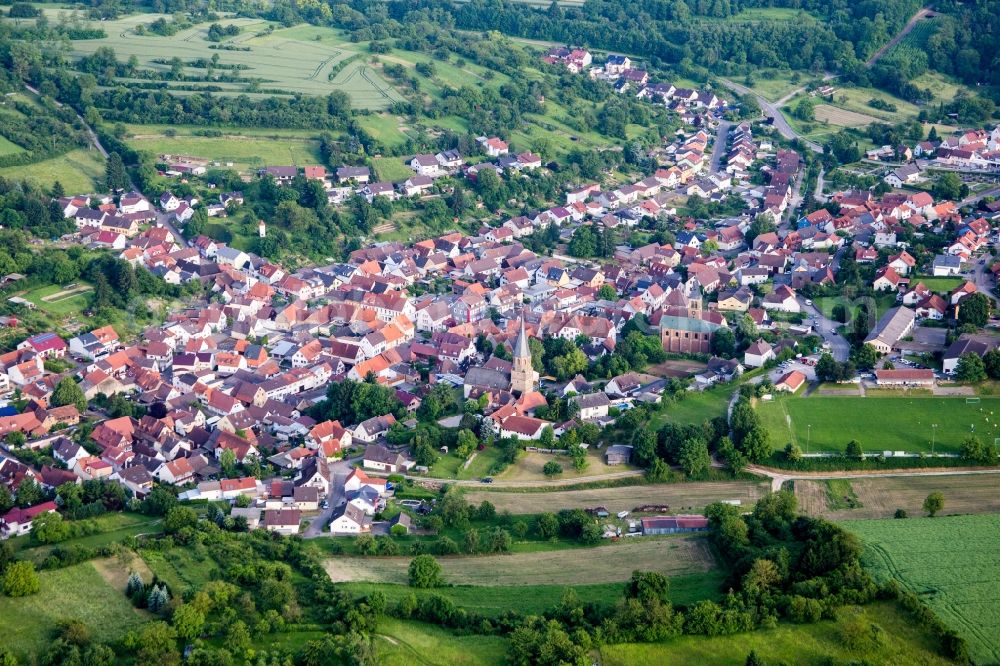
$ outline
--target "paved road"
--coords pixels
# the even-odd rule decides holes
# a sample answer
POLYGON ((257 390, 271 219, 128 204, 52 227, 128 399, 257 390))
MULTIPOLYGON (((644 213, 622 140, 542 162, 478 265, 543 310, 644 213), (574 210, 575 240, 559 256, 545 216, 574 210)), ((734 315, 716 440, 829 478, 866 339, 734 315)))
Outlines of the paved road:
POLYGON ((972 273, 972 280, 976 287, 978 292, 984 294, 996 303, 997 299, 993 294, 994 280, 988 269, 989 265, 989 259, 986 264, 982 264, 976 263, 972 273))
POLYGON ((744 86, 725 79, 720 79, 722 85, 742 95, 752 94, 756 97, 761 108, 767 116, 773 118, 773 125, 784 138, 791 140, 799 139, 808 149, 821 154, 824 150, 819 144, 802 138, 789 124, 781 112, 778 106, 744 86))
POLYGON ((821 311, 814 305, 805 305, 805 299, 799 298, 800 304, 803 312, 811 316, 814 321, 813 327, 826 343, 830 345, 830 352, 836 361, 845 361, 849 358, 850 350, 850 345, 842 336, 836 333, 836 328, 841 324, 825 317, 821 311))
POLYGON ((174 224, 172 213, 164 213, 156 210, 157 220, 156 218, 156 225, 167 228, 173 235, 179 244, 190 247, 191 243, 183 234, 181 230, 174 224))
POLYGON ((823 192, 824 188, 824 181, 825 171, 822 166, 818 174, 817 183, 814 193, 814 198, 821 202, 825 203, 827 199, 823 192))
POLYGON ((959 202, 959 206, 972 205, 987 197, 993 196, 994 197, 1000 196, 1000 186, 992 189, 975 194, 969 196, 959 202))
POLYGON ((715 174, 719 172, 721 159, 725 151, 728 140, 728 134, 732 123, 728 121, 723 120, 719 122, 716 134, 710 164, 710 173, 715 174))
POLYGON ((926 7, 917 12, 907 23, 899 33, 883 46, 874 53, 866 62, 866 66, 870 68, 891 49, 909 34, 918 22, 931 13, 930 9, 926 7))
POLYGON ((325 529, 329 523, 336 508, 345 502, 344 484, 352 469, 352 461, 343 460, 330 464, 331 478, 331 489, 327 499, 329 507, 321 511, 319 515, 312 519, 308 528, 301 535, 305 538, 313 538, 326 534, 325 529))

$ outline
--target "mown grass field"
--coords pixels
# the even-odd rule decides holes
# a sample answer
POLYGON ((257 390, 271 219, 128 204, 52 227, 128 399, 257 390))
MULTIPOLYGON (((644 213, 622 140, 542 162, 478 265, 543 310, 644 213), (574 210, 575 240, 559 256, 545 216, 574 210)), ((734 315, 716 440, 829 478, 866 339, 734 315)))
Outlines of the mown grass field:
POLYGON ((507 649, 507 641, 501 637, 476 635, 458 636, 437 626, 418 622, 386 618, 381 619, 375 634, 378 651, 378 663, 384 666, 411 666, 415 664, 450 666, 472 666, 504 663, 507 649))
POLYGON ((77 149, 57 157, 25 165, 0 168, 0 176, 10 179, 27 180, 48 187, 57 180, 61 182, 66 192, 75 193, 89 193, 104 190, 102 182, 104 177, 105 161, 95 149, 77 149))
POLYGON ((876 577, 882 579, 892 578, 919 596, 946 623, 966 639, 974 662, 980 664, 1000 662, 1000 554, 1000 515, 982 515, 911 519, 894 521, 845 522, 842 526, 858 535, 865 544, 863 561, 876 577))
MULTIPOLYGON (((450 586, 428 590, 415 589, 404 584, 341 583, 342 588, 351 594, 364 595, 377 590, 384 594, 391 605, 412 592, 419 599, 433 595, 442 595, 450 599, 457 605, 470 611, 492 616, 508 611, 514 611, 526 614, 541 614, 558 603, 567 589, 571 589, 584 604, 593 603, 608 606, 613 605, 623 594, 624 585, 620 582, 589 584, 559 585, 459 586, 450 586)), ((725 575, 721 570, 714 569, 703 573, 670 577, 670 598, 675 605, 691 605, 703 599, 719 599, 722 595, 725 575)))
POLYGON ((565 482, 576 478, 601 476, 629 471, 638 468, 628 465, 607 465, 604 458, 604 450, 590 449, 587 453, 587 467, 582 470, 577 470, 573 467, 571 458, 567 455, 548 454, 533 452, 527 452, 522 454, 517 461, 496 477, 498 482, 519 481, 517 482, 532 481, 542 484, 565 482), (560 465, 564 469, 562 473, 550 478, 545 476, 543 469, 545 464, 553 461, 560 465))
POLYGON ((810 452, 831 451, 842 452, 847 442, 856 438, 868 454, 886 451, 930 452, 932 447, 932 424, 937 424, 935 451, 956 453, 966 435, 973 434, 992 443, 1000 434, 997 421, 1000 416, 1000 398, 983 397, 980 404, 967 404, 965 397, 838 397, 813 396, 782 398, 760 403, 757 408, 763 422, 770 432, 772 443, 777 450, 783 448, 790 440, 804 449, 808 441, 810 452))
POLYGON ((858 663, 935 666, 953 663, 935 654, 935 647, 898 607, 890 603, 880 602, 866 607, 848 607, 838 610, 838 621, 828 620, 808 625, 781 624, 777 628, 732 636, 712 637, 686 636, 660 644, 641 644, 607 645, 600 648, 601 665, 606 666, 657 666, 663 664, 697 664, 701 666, 730 666, 744 663, 751 649, 767 663, 782 663, 811 666, 830 663, 830 657, 837 663, 858 663), (853 651, 845 646, 841 624, 853 614, 859 614, 863 621, 881 627, 881 645, 853 651))
POLYGON ((233 128, 221 130, 222 135, 217 137, 197 136, 194 129, 186 127, 174 128, 175 136, 168 136, 164 133, 167 128, 159 125, 131 125, 125 142, 137 150, 146 151, 156 156, 168 154, 174 156, 198 157, 218 162, 224 167, 231 162, 234 168, 243 169, 248 167, 270 165, 307 165, 320 163, 318 134, 314 132, 233 128))
MULTIPOLYGON (((570 557, 573 566, 568 566, 567 550, 555 550, 471 557, 439 557, 445 582, 454 585, 503 586, 532 585, 572 585, 582 583, 607 583, 627 580, 633 570, 653 570, 670 575, 686 575, 710 571, 716 562, 704 537, 678 536, 659 538, 639 537, 583 550, 585 557, 570 557)), ((326 570, 335 582, 366 582, 404 584, 408 581, 407 570, 411 557, 340 557, 327 560, 326 570)))
POLYGON ((967 514, 1000 513, 1000 496, 996 491, 1000 478, 997 474, 955 475, 938 476, 876 477, 837 480, 849 486, 860 506, 853 508, 831 506, 829 481, 796 479, 794 489, 803 513, 822 516, 833 520, 891 518, 897 509, 904 509, 910 517, 925 515, 921 505, 928 494, 935 491, 941 491, 946 499, 945 514, 967 514))
POLYGON ((119 640, 130 630, 146 621, 146 614, 133 608, 123 593, 113 588, 102 576, 91 561, 61 569, 39 572, 41 590, 39 594, 21 598, 12 598, 0 595, 0 643, 25 659, 30 654, 37 654, 45 649, 60 621, 68 619, 80 620, 88 626, 95 640, 103 642, 119 640))
POLYGON ((748 507, 769 490, 769 484, 765 482, 737 481, 721 481, 717 482, 684 482, 669 484, 656 484, 581 490, 552 490, 544 493, 494 492, 487 490, 467 491, 464 495, 469 502, 477 505, 486 499, 494 504, 498 511, 509 511, 514 514, 536 514, 546 512, 555 512, 564 509, 604 506, 611 512, 630 511, 638 506, 655 504, 671 506, 671 510, 700 512, 704 507, 714 502, 724 500, 739 500, 748 507))
POLYGON ((705 421, 718 417, 726 416, 729 401, 735 388, 730 386, 723 386, 703 391, 690 391, 686 393, 683 400, 668 405, 662 408, 651 417, 648 427, 653 430, 658 430, 665 424, 669 422, 684 425, 692 424, 699 425, 705 421))
POLYGON ((32 289, 20 295, 35 304, 39 309, 54 315, 67 316, 77 315, 85 309, 89 303, 91 287, 85 283, 80 282, 78 290, 64 290, 62 285, 48 285, 32 289), (73 291, 61 297, 54 296, 64 291, 73 291))
MULTIPOLYGON (((174 55, 181 54, 186 61, 218 55, 221 65, 240 64, 250 67, 238 73, 247 82, 182 82, 186 86, 201 88, 209 85, 220 87, 223 94, 239 94, 246 91, 250 79, 258 79, 261 88, 289 94, 325 95, 334 90, 341 90, 349 94, 355 107, 365 109, 383 109, 402 98, 374 68, 359 59, 348 64, 330 79, 337 64, 357 54, 359 46, 352 44, 336 30, 309 26, 286 28, 257 19, 221 18, 219 24, 240 26, 242 33, 225 41, 251 51, 212 49, 207 38, 208 23, 182 30, 167 38, 150 33, 136 34, 137 26, 149 24, 161 15, 141 14, 101 23, 108 36, 104 39, 73 41, 73 56, 80 57, 93 53, 99 47, 108 46, 114 49, 119 59, 124 61, 135 55, 143 68, 168 71, 171 66, 152 61, 163 59, 169 61, 174 55), (268 27, 275 28, 269 33, 265 32, 268 27)), ((205 71, 187 65, 184 70, 190 78, 202 78, 205 71)))

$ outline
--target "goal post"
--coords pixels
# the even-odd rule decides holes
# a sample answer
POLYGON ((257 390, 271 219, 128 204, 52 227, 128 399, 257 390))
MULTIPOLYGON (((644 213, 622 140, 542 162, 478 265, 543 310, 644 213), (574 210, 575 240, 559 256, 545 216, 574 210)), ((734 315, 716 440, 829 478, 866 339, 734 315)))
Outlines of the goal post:
POLYGON ((981 399, 978 397, 967 397, 966 400, 966 404, 980 404, 981 399))

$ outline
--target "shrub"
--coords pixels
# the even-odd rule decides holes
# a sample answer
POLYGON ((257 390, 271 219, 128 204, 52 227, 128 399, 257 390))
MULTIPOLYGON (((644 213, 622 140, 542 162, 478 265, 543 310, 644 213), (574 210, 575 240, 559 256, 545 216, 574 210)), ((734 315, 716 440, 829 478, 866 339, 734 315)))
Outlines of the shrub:
POLYGON ((441 566, 433 556, 429 555, 418 555, 411 560, 408 570, 409 584, 414 587, 421 588, 429 588, 438 587, 443 584, 441 566))
POLYGON ((542 470, 546 477, 550 477, 561 474, 563 471, 563 467, 554 461, 550 461, 544 465, 542 470))

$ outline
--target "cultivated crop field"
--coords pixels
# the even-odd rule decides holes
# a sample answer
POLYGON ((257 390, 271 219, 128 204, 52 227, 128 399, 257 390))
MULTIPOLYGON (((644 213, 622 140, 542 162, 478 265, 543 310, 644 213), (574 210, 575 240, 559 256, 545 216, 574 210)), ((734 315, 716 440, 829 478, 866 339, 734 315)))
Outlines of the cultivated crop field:
POLYGON ((637 506, 655 504, 669 505, 671 510, 700 512, 707 505, 720 500, 739 500, 748 507, 769 490, 769 484, 744 481, 725 481, 721 482, 700 482, 665 484, 582 490, 553 491, 541 493, 495 492, 480 490, 465 493, 465 498, 474 505, 486 500, 494 504, 498 511, 509 511, 515 514, 536 514, 546 512, 554 512, 564 509, 605 506, 613 513, 626 510, 630 511, 637 506))
POLYGON ((857 534, 865 544, 864 563, 878 579, 893 578, 920 597, 946 623, 967 639, 973 662, 983 664, 1000 662, 1000 515, 982 515, 911 519, 894 521, 850 521, 843 523, 845 528, 857 534))
POLYGON ((850 440, 857 439, 866 453, 879 453, 886 450, 916 452, 930 452, 932 447, 932 424, 937 424, 935 452, 957 452, 964 438, 971 433, 991 443, 1000 435, 997 420, 1000 416, 1000 398, 983 397, 979 403, 968 404, 965 397, 850 397, 812 396, 783 398, 758 404, 758 411, 765 426, 769 429, 774 447, 781 450, 790 440, 804 449, 808 443, 810 452, 830 451, 841 452, 850 440))
POLYGON ((839 480, 849 485, 861 506, 852 509, 831 507, 827 481, 796 479, 794 486, 800 508, 804 513, 822 516, 833 520, 891 518, 897 509, 903 509, 911 516, 923 516, 922 502, 930 492, 941 491, 946 497, 945 513, 1000 513, 1000 496, 997 492, 1000 476, 996 474, 960 474, 937 476, 905 476, 856 478, 839 480))
MULTIPOLYGON (((212 43, 207 40, 208 23, 194 26, 167 37, 151 33, 137 34, 136 27, 150 23, 162 15, 142 14, 101 23, 108 36, 102 39, 73 41, 73 55, 80 57, 91 54, 102 46, 112 47, 121 62, 135 55, 142 68, 169 71, 171 65, 154 62, 179 56, 186 61, 218 55, 220 65, 240 64, 250 67, 238 72, 248 82, 181 82, 186 86, 215 86, 223 89, 222 94, 238 94, 246 91, 250 79, 260 79, 260 88, 291 94, 325 95, 334 90, 342 90, 350 94, 354 107, 366 109, 383 109, 402 98, 376 70, 359 58, 347 64, 329 80, 338 64, 358 54, 356 47, 331 29, 282 28, 257 19, 223 18, 218 22, 222 25, 237 25, 242 33, 227 40, 224 44, 251 49, 242 51, 209 48, 212 43)), ((204 76, 204 70, 188 66, 183 70, 193 78, 204 76)))
MULTIPOLYGON (((669 575, 684 575, 708 571, 716 565, 707 540, 703 537, 679 536, 659 538, 640 537, 577 551, 556 550, 473 557, 438 557, 443 570, 443 577, 446 583, 457 585, 500 586, 535 585, 565 585, 616 582, 627 580, 633 570, 654 570, 669 575)), ((334 582, 370 582, 404 584, 408 581, 407 569, 412 557, 341 557, 326 561, 326 569, 334 582)))

